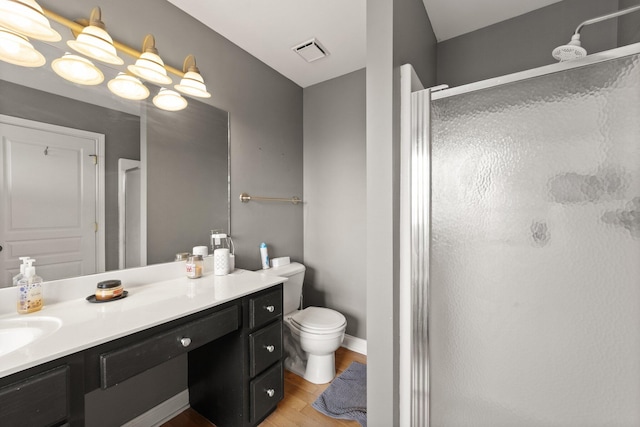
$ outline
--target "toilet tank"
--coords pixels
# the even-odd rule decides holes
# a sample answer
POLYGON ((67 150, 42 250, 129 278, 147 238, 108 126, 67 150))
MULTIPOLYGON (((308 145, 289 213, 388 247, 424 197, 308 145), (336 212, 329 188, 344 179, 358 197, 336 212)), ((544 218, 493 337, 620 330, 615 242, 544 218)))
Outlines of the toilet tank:
POLYGON ((299 308, 300 304, 300 299, 302 294, 303 282, 306 269, 304 265, 296 262, 293 262, 289 264, 265 270, 261 270, 261 272, 276 276, 286 277, 288 280, 283 285, 283 314, 287 314, 299 308))

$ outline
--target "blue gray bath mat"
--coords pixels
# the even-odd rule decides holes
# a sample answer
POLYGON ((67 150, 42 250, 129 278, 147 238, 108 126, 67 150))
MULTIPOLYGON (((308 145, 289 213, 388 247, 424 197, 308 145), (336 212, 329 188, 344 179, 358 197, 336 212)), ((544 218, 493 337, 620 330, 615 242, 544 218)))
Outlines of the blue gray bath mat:
POLYGON ((339 376, 335 378, 329 386, 316 400, 312 405, 318 411, 332 418, 342 419, 357 420, 363 427, 367 426, 366 394, 366 365, 356 362, 352 362, 350 366, 339 376))

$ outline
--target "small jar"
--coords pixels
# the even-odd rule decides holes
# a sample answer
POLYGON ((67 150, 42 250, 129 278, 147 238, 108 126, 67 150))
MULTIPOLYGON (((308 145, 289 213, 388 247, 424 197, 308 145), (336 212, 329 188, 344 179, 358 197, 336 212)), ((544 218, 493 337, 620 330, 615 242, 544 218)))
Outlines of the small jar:
POLYGON ((123 294, 124 289, 122 285, 120 280, 106 280, 98 283, 95 295, 96 300, 108 300, 119 297, 123 294))
POLYGON ((203 272, 203 259, 201 255, 190 255, 186 263, 186 273, 187 277, 193 279, 201 277, 203 272))

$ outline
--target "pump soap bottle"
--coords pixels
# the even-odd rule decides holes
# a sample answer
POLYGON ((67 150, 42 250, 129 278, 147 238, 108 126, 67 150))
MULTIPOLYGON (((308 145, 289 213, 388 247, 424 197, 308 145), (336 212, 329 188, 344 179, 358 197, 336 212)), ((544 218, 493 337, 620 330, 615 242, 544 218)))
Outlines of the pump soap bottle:
POLYGON ((25 273, 26 263, 26 261, 30 259, 30 257, 19 257, 19 259, 23 262, 20 266, 20 272, 16 275, 14 276, 12 280, 12 285, 16 287, 19 281, 19 280, 23 278, 25 273))
POLYGON ((42 286, 42 278, 36 275, 35 268, 32 264, 36 261, 34 259, 25 260, 26 264, 24 276, 18 281, 17 288, 18 293, 17 310, 18 314, 25 314, 38 311, 43 307, 42 286))

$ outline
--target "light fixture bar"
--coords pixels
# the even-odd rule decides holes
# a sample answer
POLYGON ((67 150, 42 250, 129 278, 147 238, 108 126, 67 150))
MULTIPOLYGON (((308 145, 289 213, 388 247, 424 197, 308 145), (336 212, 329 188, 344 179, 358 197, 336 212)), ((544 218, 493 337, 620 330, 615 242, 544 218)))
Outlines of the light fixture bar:
MULTIPOLYGON (((58 14, 47 9, 43 8, 44 15, 48 18, 68 28, 75 33, 80 33, 86 26, 70 20, 58 14)), ((143 53, 139 51, 115 40, 114 39, 113 44, 116 49, 136 59, 143 53)), ((164 63, 164 68, 169 72, 180 77, 184 77, 185 73, 178 69, 164 63)))

